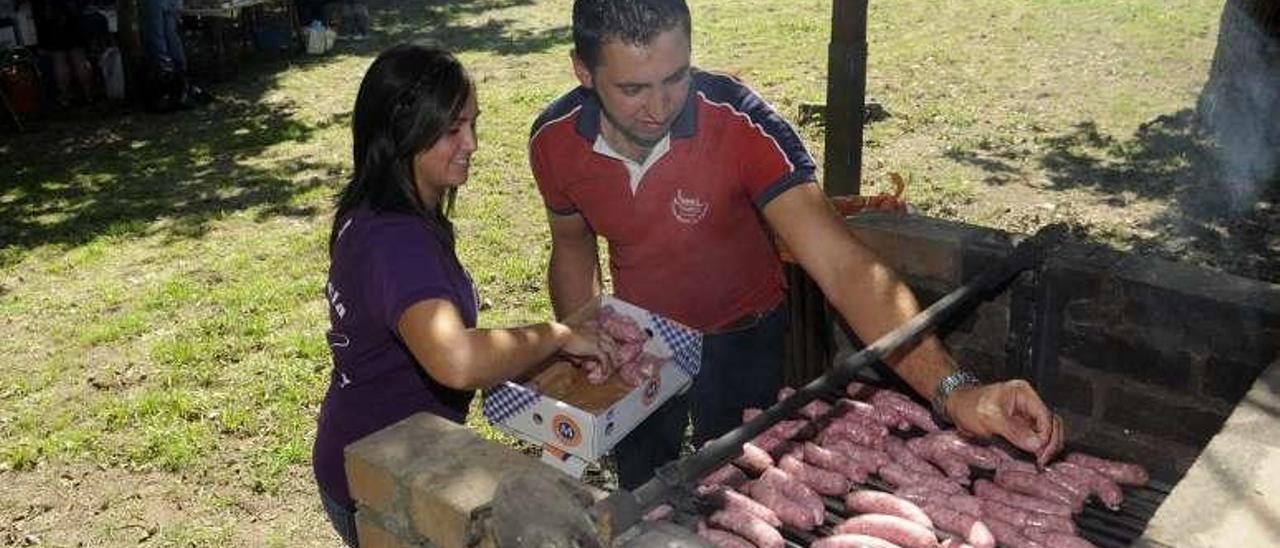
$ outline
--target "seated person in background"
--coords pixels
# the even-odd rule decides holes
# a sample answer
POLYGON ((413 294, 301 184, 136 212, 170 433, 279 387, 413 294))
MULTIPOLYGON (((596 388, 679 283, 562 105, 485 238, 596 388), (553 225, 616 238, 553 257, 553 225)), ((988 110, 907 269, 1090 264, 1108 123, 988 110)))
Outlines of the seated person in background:
POLYGON ((343 449, 350 443, 416 413, 427 412, 461 423, 465 420, 474 391, 520 376, 556 352, 600 359, 594 336, 554 321, 509 328, 477 328, 478 300, 472 280, 456 255, 457 235, 448 217, 458 188, 468 180, 472 155, 477 146, 475 126, 479 112, 474 84, 460 63, 448 51, 417 45, 399 45, 380 54, 366 72, 358 93, 352 119, 354 175, 339 195, 328 246, 331 260, 326 289, 331 327, 327 334, 334 365, 328 390, 321 407, 312 459, 323 505, 334 527, 349 546, 356 546, 355 510, 344 472, 343 449))
POLYGON ((365 39, 369 33, 370 18, 367 6, 363 3, 350 0, 343 0, 338 2, 331 2, 325 6, 326 21, 329 27, 335 29, 340 38, 348 38, 359 41, 365 39))
POLYGON ((81 27, 84 4, 79 0, 46 0, 34 2, 32 7, 38 35, 38 49, 50 60, 56 88, 55 102, 58 108, 66 108, 78 101, 93 102, 95 98, 92 68, 86 54, 87 38, 81 27), (75 90, 71 87, 74 78, 75 90))

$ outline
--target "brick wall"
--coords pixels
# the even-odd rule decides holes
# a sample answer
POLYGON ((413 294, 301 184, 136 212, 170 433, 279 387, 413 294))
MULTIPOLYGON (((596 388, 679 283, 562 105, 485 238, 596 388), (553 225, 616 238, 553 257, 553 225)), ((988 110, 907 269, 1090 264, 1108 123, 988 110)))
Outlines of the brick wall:
MULTIPOLYGON (((466 427, 430 414, 420 413, 364 438, 346 449, 345 457, 348 482, 357 505, 357 530, 362 548, 401 548, 428 546, 439 548, 463 548, 467 546, 473 511, 489 503, 495 490, 506 473, 526 470, 567 481, 562 473, 509 447, 481 439, 466 427)), ((596 498, 604 494, 586 485, 573 482, 596 498)), ((494 546, 491 539, 480 538, 480 546, 494 546)))
MULTIPOLYGON (((1041 276, 1024 274, 1005 291, 939 330, 955 356, 988 379, 1027 378, 1035 383, 1052 406, 1067 418, 1072 444, 1103 454, 1144 462, 1157 478, 1172 481, 1181 476, 1263 369, 1280 361, 1280 287, 1195 267, 1091 246, 1067 245, 1057 251, 1041 276), (1031 341, 1048 333, 1056 342, 1050 351, 1030 356, 1031 341), (1030 324, 1033 313, 1047 307, 1055 321, 1030 324)), ((911 283, 924 307, 1007 254, 1012 245, 1009 235, 994 230, 926 218, 866 213, 849 219, 849 227, 911 283)))

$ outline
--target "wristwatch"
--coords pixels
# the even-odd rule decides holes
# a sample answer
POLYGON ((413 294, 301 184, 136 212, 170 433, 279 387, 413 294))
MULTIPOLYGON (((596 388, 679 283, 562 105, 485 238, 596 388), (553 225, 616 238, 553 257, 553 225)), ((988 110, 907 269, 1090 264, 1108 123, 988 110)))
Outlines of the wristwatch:
POLYGON ((940 416, 951 420, 945 409, 945 402, 953 392, 961 388, 981 385, 981 381, 975 373, 969 370, 961 368, 957 368, 941 379, 936 388, 932 400, 933 411, 940 416))

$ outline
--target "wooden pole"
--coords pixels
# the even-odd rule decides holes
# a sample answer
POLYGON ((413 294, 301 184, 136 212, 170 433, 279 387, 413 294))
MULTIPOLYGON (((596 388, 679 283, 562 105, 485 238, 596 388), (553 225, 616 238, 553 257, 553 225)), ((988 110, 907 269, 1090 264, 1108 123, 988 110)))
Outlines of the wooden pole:
POLYGON ((863 123, 866 82, 867 48, 866 40, 868 0, 834 0, 828 58, 828 80, 825 119, 826 124, 824 170, 824 188, 828 196, 859 195, 862 164, 863 123))

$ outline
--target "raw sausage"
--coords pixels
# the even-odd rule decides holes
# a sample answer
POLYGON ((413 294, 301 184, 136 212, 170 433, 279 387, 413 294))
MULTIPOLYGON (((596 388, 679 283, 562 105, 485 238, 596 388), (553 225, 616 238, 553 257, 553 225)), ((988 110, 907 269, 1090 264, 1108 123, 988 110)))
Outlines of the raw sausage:
POLYGON ((857 462, 811 442, 806 442, 802 449, 803 460, 808 463, 824 469, 839 473, 853 483, 861 483, 866 481, 869 471, 857 462))
POLYGON ((838 534, 848 533, 861 534, 882 538, 906 548, 935 548, 937 544, 937 539, 931 530, 915 522, 896 516, 881 514, 863 514, 849 519, 834 528, 833 533, 838 534))
POLYGON ((1089 490, 1093 494, 1109 508, 1117 511, 1123 500, 1123 492, 1117 483, 1110 478, 1090 468, 1064 461, 1051 465, 1050 469, 1061 473, 1081 484, 1088 486, 1089 490))
POLYGON ((1066 455, 1065 461, 1091 468, 1109 477, 1117 483, 1124 485, 1144 485, 1150 479, 1147 471, 1138 464, 1110 460, 1077 452, 1066 455))
POLYGON ((708 527, 704 521, 698 522, 698 535, 718 548, 756 548, 754 544, 732 533, 719 529, 708 527))
POLYGON ((841 496, 849 492, 850 486, 849 481, 843 474, 814 466, 790 455, 785 455, 779 461, 778 467, 809 487, 819 494, 831 496, 841 496))
POLYGON ((995 478, 997 484, 1011 491, 1062 504, 1068 506, 1077 512, 1080 508, 1073 497, 1061 488, 1039 475, 1014 470, 1006 468, 998 471, 995 478))
POLYGON ((936 524, 937 528, 957 535, 965 539, 967 543, 977 548, 995 548, 995 538, 989 529, 975 517, 937 503, 927 503, 922 508, 925 512, 936 524))
POLYGON ((777 530, 762 520, 748 513, 736 510, 720 510, 711 514, 707 519, 710 525, 721 528, 740 536, 754 544, 759 548, 785 548, 785 541, 777 530))
POLYGON ((817 540, 810 544, 810 548, 902 548, 898 545, 877 537, 858 534, 838 534, 817 540))
POLYGON ((1029 511, 1070 517, 1072 513, 1070 506, 1012 492, 987 480, 979 480, 974 483, 973 490, 975 495, 981 498, 989 499, 1029 511))
POLYGON ((901 517, 917 523, 925 527, 933 528, 933 522, 925 512, 915 503, 904 498, 885 492, 870 490, 858 490, 848 494, 844 501, 847 509, 851 512, 892 515, 901 517))

